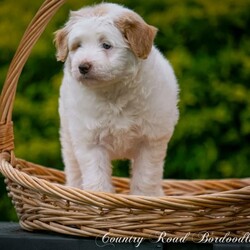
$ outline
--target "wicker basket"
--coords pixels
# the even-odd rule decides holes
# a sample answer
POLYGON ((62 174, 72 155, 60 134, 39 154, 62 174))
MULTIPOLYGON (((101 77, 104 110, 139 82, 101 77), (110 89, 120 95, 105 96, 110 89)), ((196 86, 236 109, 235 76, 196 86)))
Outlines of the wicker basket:
POLYGON ((57 170, 37 165, 14 157, 14 141, 12 117, 12 111, 16 88, 20 74, 32 48, 53 15, 64 2, 64 0, 47 0, 43 4, 26 31, 10 66, 0 100, 0 170, 6 179, 7 190, 13 202, 22 227, 27 230, 48 230, 65 234, 81 236, 102 236, 108 233, 111 236, 125 237, 129 236, 149 238, 156 238, 164 232, 164 237, 180 237, 189 236, 186 240, 199 239, 200 233, 206 231, 216 236, 223 236, 228 232, 235 237, 240 237, 250 230, 250 179, 246 179, 186 181, 165 180, 163 184, 166 196, 158 198, 128 195, 129 179, 112 177, 117 194, 90 192, 64 186, 64 173, 57 170))

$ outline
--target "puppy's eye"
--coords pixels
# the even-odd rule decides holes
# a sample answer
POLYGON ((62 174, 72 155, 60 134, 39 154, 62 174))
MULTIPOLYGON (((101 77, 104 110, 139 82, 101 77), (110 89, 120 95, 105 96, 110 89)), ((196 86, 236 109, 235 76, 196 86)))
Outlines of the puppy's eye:
POLYGON ((74 43, 71 47, 72 52, 73 51, 76 50, 81 47, 81 43, 74 43))
POLYGON ((77 49, 83 46, 82 45, 81 43, 77 43, 75 46, 75 49, 77 49))
POLYGON ((106 43, 102 43, 102 47, 106 50, 108 50, 112 48, 112 46, 110 44, 106 43))

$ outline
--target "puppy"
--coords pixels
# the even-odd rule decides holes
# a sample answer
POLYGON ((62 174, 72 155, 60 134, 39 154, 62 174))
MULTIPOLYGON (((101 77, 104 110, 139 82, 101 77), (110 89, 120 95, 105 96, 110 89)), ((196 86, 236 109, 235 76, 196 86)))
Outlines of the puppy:
POLYGON ((116 159, 130 159, 132 164, 130 190, 131 194, 153 196, 160 196, 164 195, 162 187, 163 166, 168 143, 172 135, 178 119, 178 86, 173 70, 169 63, 152 44, 158 29, 149 25, 135 12, 116 4, 104 3, 89 7, 83 8, 78 11, 71 12, 69 20, 64 27, 55 32, 55 43, 57 50, 57 60, 64 62, 64 76, 60 90, 59 109, 61 125, 60 134, 66 177, 66 185, 92 191, 114 192, 111 179, 112 171, 111 160, 116 159))

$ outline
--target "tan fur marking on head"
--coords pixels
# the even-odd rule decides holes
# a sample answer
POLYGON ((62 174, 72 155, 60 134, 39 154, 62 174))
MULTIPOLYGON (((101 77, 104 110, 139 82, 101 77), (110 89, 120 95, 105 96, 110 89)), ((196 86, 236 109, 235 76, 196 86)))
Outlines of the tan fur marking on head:
POLYGON ((146 59, 148 56, 152 48, 154 39, 156 35, 158 29, 153 26, 147 24, 140 16, 135 13, 132 13, 128 12, 130 13, 126 13, 121 17, 115 21, 116 26, 120 29, 124 36, 127 40, 132 50, 138 57, 142 59, 146 59))
POLYGON ((66 60, 68 53, 68 47, 67 40, 68 32, 75 23, 76 23, 83 18, 86 18, 92 16, 100 16, 104 15, 108 13, 108 8, 104 5, 96 5, 98 6, 89 7, 81 9, 77 11, 70 11, 70 16, 69 20, 64 27, 64 28, 58 30, 54 33, 55 35, 54 41, 57 51, 56 57, 58 61, 66 62, 64 61, 66 60))
POLYGON ((96 16, 102 16, 107 15, 108 11, 108 10, 107 6, 103 5, 100 5, 94 8, 93 9, 93 14, 96 16))
POLYGON ((67 57, 68 53, 67 37, 68 33, 65 28, 63 28, 58 30, 54 33, 55 35, 54 42, 57 50, 56 57, 58 61, 66 62, 65 61, 67 57))
POLYGON ((94 6, 91 7, 83 8, 77 11, 71 11, 70 13, 70 17, 71 21, 75 21, 80 19, 81 18, 85 17, 99 16, 103 16, 107 15, 108 11, 109 11, 106 5, 105 4, 102 4, 94 6))

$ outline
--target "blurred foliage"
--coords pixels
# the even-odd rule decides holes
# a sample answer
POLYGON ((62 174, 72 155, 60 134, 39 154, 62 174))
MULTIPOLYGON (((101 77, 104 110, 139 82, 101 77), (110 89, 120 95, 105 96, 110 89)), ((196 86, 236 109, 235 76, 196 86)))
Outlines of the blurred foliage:
MULTIPOLYGON (((250 90, 249 86, 250 74, 250 1, 244 0, 136 0, 112 1, 121 3, 142 15, 148 23, 158 27, 159 31, 155 42, 157 46, 172 64, 177 75, 180 87, 180 119, 168 149, 168 156, 166 160, 165 178, 180 178, 187 179, 246 177, 250 175, 249 165, 250 161, 250 90)), ((79 9, 82 5, 92 4, 92 1, 69 0, 57 13, 34 48, 23 70, 18 87, 13 114, 15 133, 15 154, 21 158, 48 166, 62 169, 58 131, 59 122, 58 111, 58 91, 62 75, 62 64, 56 62, 53 41, 53 32, 59 28, 67 19, 69 10, 79 9)), ((19 0, 1 0, 0 11, 0 86, 2 87, 8 66, 25 29, 42 1, 19 0)), ((1 176, 0 185, 0 220, 17 220, 12 206, 4 190, 3 178, 1 176)), ((129 172, 127 161, 114 161, 114 174, 127 176, 129 172)))

